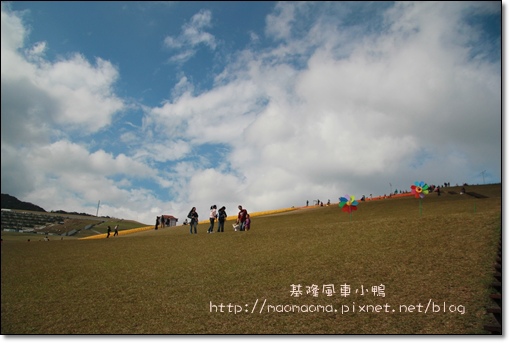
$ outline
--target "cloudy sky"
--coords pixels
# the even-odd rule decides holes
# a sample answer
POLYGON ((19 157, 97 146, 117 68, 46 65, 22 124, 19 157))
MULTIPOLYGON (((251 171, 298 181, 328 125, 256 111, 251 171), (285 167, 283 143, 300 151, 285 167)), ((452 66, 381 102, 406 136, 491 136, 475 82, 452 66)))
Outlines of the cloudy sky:
POLYGON ((1 3, 1 191, 50 210, 78 211, 95 215, 100 201, 99 215, 133 219, 151 225, 158 214, 173 214, 182 222, 191 207, 196 206, 201 219, 207 219, 210 205, 227 206, 227 214, 236 214, 239 203, 251 212, 302 205, 308 200, 337 201, 341 195, 386 194, 393 190, 408 190, 416 180, 434 184, 474 184, 502 182, 502 109, 501 26, 502 4, 498 2, 136 2, 15 2, 1 3))

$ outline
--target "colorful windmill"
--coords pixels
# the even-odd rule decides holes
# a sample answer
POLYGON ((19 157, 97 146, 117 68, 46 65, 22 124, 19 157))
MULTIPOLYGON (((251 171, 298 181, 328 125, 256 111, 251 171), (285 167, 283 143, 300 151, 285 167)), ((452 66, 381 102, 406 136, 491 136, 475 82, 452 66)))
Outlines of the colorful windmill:
POLYGON ((415 182, 415 184, 411 186, 411 193, 415 195, 415 197, 420 199, 419 206, 419 211, 421 217, 422 211, 422 205, 421 201, 426 196, 424 195, 429 193, 429 186, 425 183, 423 181, 419 182, 415 182))
POLYGON ((341 211, 346 212, 350 214, 350 219, 352 219, 352 211, 356 211, 357 209, 358 201, 356 201, 354 196, 345 195, 344 197, 339 198, 340 202, 339 203, 339 207, 343 210, 341 211))
POLYGON ((415 182, 415 184, 411 186, 411 193, 415 195, 416 198, 424 198, 426 193, 427 195, 429 192, 429 186, 422 181, 420 182, 415 182))

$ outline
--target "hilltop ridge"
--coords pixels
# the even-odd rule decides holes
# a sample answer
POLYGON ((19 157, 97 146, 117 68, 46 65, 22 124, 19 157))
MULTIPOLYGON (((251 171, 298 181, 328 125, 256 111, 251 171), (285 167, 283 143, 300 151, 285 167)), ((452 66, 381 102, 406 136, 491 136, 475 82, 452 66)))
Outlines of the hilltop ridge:
POLYGON ((46 210, 41 207, 31 203, 22 201, 11 195, 2 193, 1 196, 1 208, 4 209, 12 209, 32 211, 43 212, 47 212, 46 210))

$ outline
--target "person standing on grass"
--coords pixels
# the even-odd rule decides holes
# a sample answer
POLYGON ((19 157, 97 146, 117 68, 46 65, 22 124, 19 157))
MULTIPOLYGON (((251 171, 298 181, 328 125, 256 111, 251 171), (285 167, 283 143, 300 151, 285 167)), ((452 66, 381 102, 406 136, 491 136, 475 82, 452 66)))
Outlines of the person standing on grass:
POLYGON ((218 232, 224 232, 224 226, 227 216, 226 210, 225 206, 223 206, 219 209, 218 216, 218 232))
POLYGON ((215 221, 218 216, 217 211, 217 207, 216 205, 212 205, 210 209, 210 226, 207 232, 208 233, 213 233, 214 231, 214 225, 215 221))
POLYGON ((109 238, 111 232, 111 228, 109 225, 107 228, 107 234, 106 238, 109 238))
POLYGON ((117 224, 114 228, 114 236, 118 236, 118 226, 117 224))
POLYGON ((196 211, 196 207, 193 207, 190 211, 188 215, 188 217, 190 220, 190 234, 193 234, 193 230, 194 228, 194 233, 197 234, 197 230, 198 218, 199 217, 197 212, 196 211))
POLYGON ((248 214, 246 214, 246 218, 244 224, 244 228, 247 232, 248 231, 250 230, 251 222, 250 215, 248 214))
POLYGON ((242 209, 244 208, 240 205, 238 207, 239 211, 237 221, 236 223, 240 225, 239 229, 240 231, 244 231, 244 226, 246 218, 246 216, 248 213, 246 209, 242 209))

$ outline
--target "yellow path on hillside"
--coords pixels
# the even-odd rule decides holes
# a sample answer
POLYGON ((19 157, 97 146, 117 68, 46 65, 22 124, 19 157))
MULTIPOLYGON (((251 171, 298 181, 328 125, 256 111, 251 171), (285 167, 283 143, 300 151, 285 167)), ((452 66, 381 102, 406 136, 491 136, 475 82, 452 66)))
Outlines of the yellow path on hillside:
MULTIPOLYGON (((282 209, 274 210, 263 211, 250 213, 250 216, 253 217, 281 213, 292 211, 299 209, 300 208, 291 207, 293 208, 286 208, 282 209)), ((118 231, 118 236, 125 235, 150 230, 154 230, 154 226, 152 225, 151 226, 147 226, 131 229, 118 231)), ((96 235, 80 238, 80 240, 100 239, 107 238, 107 234, 98 234, 96 235)), ((232 216, 228 216, 226 220, 233 220, 237 219, 237 214, 232 216)), ((205 224, 209 223, 209 219, 205 220, 199 221, 199 224, 205 224)), ((109 237, 113 237, 113 233, 111 233, 109 237)))

